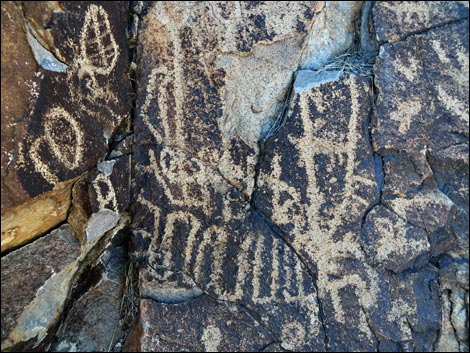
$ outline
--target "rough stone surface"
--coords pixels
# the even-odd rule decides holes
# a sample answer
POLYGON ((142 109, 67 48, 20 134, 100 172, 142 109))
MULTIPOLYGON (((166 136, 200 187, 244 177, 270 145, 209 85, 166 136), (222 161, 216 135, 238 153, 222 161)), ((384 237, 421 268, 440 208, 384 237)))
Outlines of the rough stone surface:
MULTIPOLYGON (((178 330, 156 322, 153 307, 170 316, 207 297, 247 309, 275 338, 265 346, 280 350, 434 350, 436 345, 465 348, 467 314, 463 309, 469 285, 445 291, 441 286, 439 259, 451 253, 450 262, 465 260, 462 252, 468 241, 468 209, 464 205, 468 192, 464 169, 469 163, 463 151, 468 147, 468 80, 465 75, 468 64, 468 44, 464 43, 466 23, 459 4, 452 3, 444 21, 429 17, 445 4, 407 6, 421 16, 415 28, 403 18, 404 30, 398 39, 380 39, 388 33, 382 22, 395 27, 388 10, 395 5, 375 4, 371 23, 377 26, 380 41, 404 41, 382 45, 372 73, 374 80, 340 72, 298 70, 291 90, 277 84, 276 88, 288 104, 278 104, 257 93, 257 84, 263 83, 264 69, 248 60, 261 61, 259 45, 235 47, 230 55, 244 62, 250 74, 228 61, 224 47, 231 46, 233 26, 226 24, 222 41, 213 18, 234 16, 219 3, 178 6, 168 3, 149 7, 141 32, 140 79, 142 90, 137 102, 136 139, 136 200, 133 224, 135 259, 140 265, 142 311, 133 341, 137 350, 167 349, 159 344, 173 338, 180 348, 202 349, 201 330, 178 330), (444 189, 438 180, 452 164, 452 176, 444 189), (254 115, 240 110, 247 101, 260 120, 246 118, 254 115), (251 83, 232 85, 235 72, 251 83), (233 159, 223 159, 229 135, 233 159), (261 97, 276 113, 253 104, 261 97), (207 80, 214 61, 221 75, 207 80), (210 27, 214 30, 205 46, 200 45, 209 35, 197 30, 210 27), (435 117, 441 110, 453 108, 440 122, 435 117), (191 76, 183 71, 187 61, 193 65, 191 76), (241 90, 252 94, 233 101, 241 90), (190 109, 191 125, 186 123, 185 109, 190 109), (206 63, 206 72, 196 70, 201 62, 206 63), (190 30, 184 25, 191 19, 195 25, 190 30), (448 327, 456 328, 453 342, 448 327), (186 79, 184 88, 177 88, 182 79, 186 79), (243 165, 242 172, 233 169, 237 165, 243 165), (249 48, 247 57, 238 54, 249 48), (209 57, 205 50, 215 48, 209 57), (169 332, 162 341, 160 333, 169 332)), ((318 8, 319 13, 308 31, 299 67, 317 68, 358 39, 351 29, 361 4, 333 4, 318 8), (328 25, 340 32, 337 46, 322 47, 319 42, 329 36, 328 25), (333 15, 335 7, 351 16, 343 21, 333 15), (325 51, 316 52, 315 43, 325 51)), ((277 41, 264 40, 263 53, 275 50, 277 41)), ((250 3, 244 10, 255 11, 263 8, 250 3)), ((196 313, 184 322, 201 322, 196 313)), ((287 63, 292 56, 286 44, 287 63)), ((214 327, 223 332, 220 320, 214 327)), ((272 83, 279 79, 270 72, 272 83)), ((205 327, 214 331, 212 322, 205 327)))
MULTIPOLYGON (((55 209, 47 204, 35 204, 32 198, 55 189, 58 183, 73 179, 93 167, 106 152, 109 140, 113 132, 129 114, 126 104, 130 87, 126 73, 128 64, 126 30, 126 15, 127 7, 125 2, 104 3, 80 2, 42 2, 38 4, 28 3, 2 3, 2 49, 2 96, 2 141, 1 145, 2 161, 2 221, 10 207, 24 204, 28 207, 41 208, 41 212, 53 213, 55 209), (51 70, 51 60, 68 65, 66 70, 51 70), (43 61, 37 64, 38 55, 42 55, 43 61), (38 54, 37 49, 48 55, 38 54)), ((55 225, 63 220, 57 216, 55 225)))
POLYGON ((326 1, 323 8, 316 18, 309 31, 308 44, 305 50, 301 66, 304 69, 318 69, 336 56, 350 48, 354 41, 355 27, 360 21, 361 13, 361 8, 364 1, 326 1))
POLYGON ((257 322, 250 314, 248 310, 229 303, 219 302, 207 296, 203 296, 194 300, 185 303, 175 304, 160 303, 147 299, 141 300, 141 314, 153 322, 157 320, 161 322, 161 326, 148 325, 142 328, 142 336, 141 347, 150 347, 155 351, 165 351, 169 352, 188 351, 224 352, 237 351, 258 351, 272 341, 273 337, 268 330, 257 322))
POLYGON ((86 278, 80 284, 80 288, 66 314, 62 325, 56 334, 54 342, 49 351, 72 351, 93 352, 108 351, 113 348, 123 333, 120 323, 121 303, 125 282, 127 255, 127 248, 123 238, 124 234, 120 233, 114 237, 96 262, 90 265, 86 278))
POLYGON ((29 202, 13 207, 6 209, 2 209, 1 226, 1 251, 10 250, 26 243, 37 236, 45 233, 67 218, 70 205, 71 205, 71 187, 74 180, 58 184, 55 190, 41 194, 29 202))
MULTIPOLYGON (((374 21, 379 39, 393 43, 382 45, 374 67, 375 83, 378 92, 374 117, 376 125, 372 132, 372 141, 383 162, 383 184, 381 201, 388 210, 407 223, 407 229, 415 229, 415 235, 425 232, 430 247, 428 260, 424 261, 421 255, 411 269, 416 271, 428 261, 437 266, 440 302, 440 328, 434 349, 441 351, 468 351, 468 306, 465 310, 465 299, 468 294, 468 277, 469 189, 468 178, 469 108, 468 89, 469 85, 468 16, 468 3, 448 2, 431 2, 415 4, 408 3, 401 7, 388 3, 378 3, 374 8, 374 21)), ((369 214, 364 230, 374 227, 373 213, 384 211, 375 207, 369 214)), ((400 256, 411 254, 408 250, 400 256)))
POLYGON ((383 42, 396 42, 402 40, 408 36, 417 33, 427 30, 431 28, 441 26, 450 22, 468 18, 469 14, 469 3, 466 1, 425 1, 421 2, 405 1, 400 2, 392 1, 377 1, 373 9, 373 19, 378 41, 383 42))
POLYGON ((213 169, 220 172, 229 182, 241 190, 247 196, 251 194, 259 139, 266 134, 281 108, 294 71, 299 65, 308 30, 317 11, 321 8, 319 2, 271 3, 267 2, 213 3, 158 2, 148 8, 139 34, 138 65, 140 71, 139 84, 142 89, 137 101, 138 110, 135 129, 138 133, 137 154, 141 145, 158 143, 180 149, 203 161, 213 169))
POLYGON ((365 226, 363 230, 363 236, 365 252, 377 264, 382 264, 385 268, 398 273, 407 268, 411 268, 415 267, 414 261, 421 256, 425 256, 429 251, 430 246, 428 240, 426 230, 408 225, 405 220, 401 218, 395 213, 382 206, 377 206, 367 216, 365 226))
POLYGON ((16 344, 20 346, 27 342, 31 342, 29 348, 42 341, 51 325, 55 323, 66 299, 67 293, 73 273, 73 264, 77 259, 80 253, 80 246, 70 226, 65 225, 30 244, 3 257, 1 261, 2 317, 2 324, 1 328, 2 336, 2 349, 12 349, 16 344))
MULTIPOLYGON (((311 276, 295 252, 274 233, 266 222, 253 212, 238 190, 227 183, 221 175, 186 153, 167 147, 157 147, 148 150, 148 160, 142 160, 138 180, 146 183, 146 187, 141 189, 139 200, 140 207, 135 211, 133 228, 141 257, 136 260, 144 265, 141 271, 141 293, 143 297, 171 303, 179 302, 200 296, 204 292, 212 297, 227 301, 256 312, 261 324, 268 325, 277 337, 281 337, 286 349, 312 349, 323 345, 323 328, 317 318, 318 312, 315 287, 311 276)), ((151 325, 154 319, 141 312, 142 325, 151 325)), ((141 346, 145 350, 151 350, 153 346, 141 346)), ((191 336, 186 336, 185 340, 192 340, 191 336)))
POLYGON ((261 2, 61 2, 2 2, 2 173, 2 351, 469 351, 469 63, 468 2, 261 2))

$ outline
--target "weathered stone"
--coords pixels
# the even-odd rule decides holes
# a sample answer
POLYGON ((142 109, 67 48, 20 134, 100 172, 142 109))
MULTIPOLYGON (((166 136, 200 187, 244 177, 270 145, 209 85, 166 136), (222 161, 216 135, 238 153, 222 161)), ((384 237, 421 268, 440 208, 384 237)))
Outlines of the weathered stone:
MULTIPOLYGON (((376 113, 377 125, 373 135, 377 149, 386 151, 391 150, 408 153, 420 174, 426 174, 421 165, 429 166, 427 158, 431 156, 446 164, 450 162, 438 157, 447 149, 447 155, 458 153, 454 158, 453 163, 464 162, 464 150, 460 152, 454 148, 461 144, 463 148, 468 148, 468 93, 466 89, 469 85, 468 70, 468 42, 466 38, 468 31, 468 22, 464 21, 430 30, 424 35, 415 35, 402 42, 383 45, 374 68, 376 84, 380 93, 378 96, 376 113)), ((464 182, 463 174, 457 173, 459 181, 464 182)))
POLYGON ((42 194, 20 205, 6 209, 2 208, 1 219, 1 251, 9 250, 24 244, 37 236, 45 233, 59 223, 66 219, 71 202, 71 187, 74 181, 74 180, 58 184, 54 190, 42 194))
POLYGON ((106 208, 119 214, 126 210, 130 204, 131 174, 131 158, 128 154, 114 159, 101 162, 98 166, 96 170, 92 170, 89 174, 88 179, 90 184, 90 194, 91 212, 97 212, 106 208))
POLYGON ((15 174, 15 167, 19 154, 19 148, 18 139, 25 135, 28 126, 20 118, 28 115, 38 96, 39 78, 35 75, 36 69, 36 64, 25 34, 22 7, 21 3, 13 1, 6 1, 1 3, 1 43, 2 47, 1 56, 1 117, 2 121, 1 138, 1 208, 12 206, 25 201, 29 198, 27 191, 22 188, 21 184, 15 174))
POLYGON ((70 226, 65 225, 28 245, 3 257, 1 266, 2 278, 1 284, 2 294, 2 349, 29 349, 41 343, 48 333, 49 328, 56 323, 62 310, 75 269, 74 265, 80 254, 80 246, 70 226))
MULTIPOLYGON (((140 187, 139 206, 136 210, 133 221, 134 241, 141 255, 138 261, 144 265, 141 271, 141 292, 144 297, 169 303, 179 302, 200 296, 203 292, 218 300, 228 301, 254 312, 264 325, 268 325, 286 349, 315 349, 324 345, 323 329, 320 321, 315 287, 310 274, 297 255, 257 214, 250 211, 250 207, 237 189, 228 184, 222 176, 199 160, 179 150, 169 147, 155 147, 146 145, 147 157, 143 155, 136 156, 140 162, 137 182, 140 187)), ((153 318, 142 312, 141 321, 147 325, 154 324, 153 318)), ((188 335, 180 337, 187 346, 192 338, 188 335)), ((151 350, 153 346, 143 345, 140 349, 151 350)))
MULTIPOLYGON (((469 104, 468 93, 469 81, 468 18, 468 4, 452 2, 413 3, 400 4, 380 3, 374 7, 374 20, 379 37, 385 41, 402 41, 382 45, 374 67, 375 81, 378 91, 375 113, 376 128, 372 131, 373 146, 384 158, 384 181, 382 202, 408 223, 409 227, 416 226, 422 228, 427 234, 433 263, 439 263, 439 277, 440 312, 439 335, 433 348, 442 351, 468 351, 468 310, 463 310, 468 289, 468 278, 465 285, 456 284, 457 272, 448 270, 460 263, 468 263, 469 198, 468 169, 468 128, 469 104), (398 18, 395 23, 389 18, 398 18)), ((413 341, 418 343, 414 330, 413 341)), ((430 314, 429 308, 422 313, 430 314)), ((377 230, 375 236, 382 236, 377 230)))
POLYGON ((404 1, 400 2, 392 1, 381 1, 374 4, 373 11, 373 19, 378 41, 383 42, 395 42, 403 39, 412 34, 419 33, 429 29, 447 24, 450 22, 468 18, 469 14, 469 6, 467 1, 434 1, 424 2, 404 1))
POLYGON ((92 215, 89 220, 86 229, 86 242, 89 243, 98 239, 108 231, 116 226, 118 222, 119 218, 119 214, 113 211, 106 209, 97 212, 92 215))
POLYGON ((468 302, 469 280, 469 269, 468 258, 453 258, 446 256, 440 260, 440 273, 439 280, 441 287, 441 297, 442 313, 441 334, 437 346, 439 350, 444 351, 468 351, 468 340, 469 336, 468 319, 468 302))
POLYGON ((93 263, 87 271, 87 275, 79 285, 81 289, 68 309, 63 323, 55 335, 55 339, 49 351, 74 351, 91 352, 110 351, 123 334, 120 322, 122 309, 121 305, 126 273, 127 253, 126 245, 123 241, 123 233, 118 233, 111 241, 97 261, 93 263))
POLYGON ((153 2, 50 2, 2 2, 2 251, 7 251, 2 263, 2 343, 2 350, 114 351, 468 351, 469 138, 468 129, 468 3, 456 2, 153 2), (40 239, 34 239, 65 220, 70 224, 40 239), (126 233, 132 211, 131 240, 126 233))
MULTIPOLYGON (((97 167, 93 169, 86 175, 76 182, 72 191, 72 198, 73 200, 71 210, 67 220, 69 224, 73 227, 81 243, 85 243, 87 236, 87 228, 94 228, 102 222, 97 214, 108 215, 106 219, 115 221, 109 223, 111 228, 115 225, 119 216, 129 207, 130 199, 130 190, 131 186, 130 175, 131 168, 129 155, 123 156, 117 158, 99 163, 97 167), (94 226, 90 222, 93 215, 96 218, 94 226)), ((97 233, 96 229, 89 229, 88 232, 97 233)))
MULTIPOLYGON (((325 76, 310 74, 311 83, 306 90, 304 84, 294 84, 294 96, 285 124, 276 137, 267 142, 258 182, 259 189, 255 196, 255 206, 275 223, 290 241, 293 248, 305 258, 317 272, 317 285, 329 350, 373 350, 378 345, 385 347, 416 347, 429 350, 437 336, 439 311, 436 289, 429 293, 428 281, 437 280, 434 272, 427 281, 421 281, 420 276, 394 275, 382 270, 368 258, 373 247, 363 246, 360 238, 365 234, 374 240, 399 236, 377 226, 373 231, 368 223, 382 208, 370 208, 380 202, 381 175, 380 170, 382 164, 379 157, 374 157, 365 126, 371 107, 368 79, 347 75, 331 75, 328 81, 325 76), (399 291, 409 283, 424 293, 399 291), (425 306, 425 300, 433 297, 433 306, 425 306), (404 317, 411 320, 411 327, 404 317)), ((410 254, 404 255, 398 248, 388 254, 386 265, 398 271, 407 263, 429 249, 426 231, 414 227, 419 244, 417 253, 406 238, 407 244, 395 243, 400 249, 403 245, 410 254)), ((403 221, 392 226, 405 229, 409 227, 403 221)), ((392 245, 386 239, 382 250, 392 245)))
POLYGON ((231 351, 258 351, 274 339, 273 335, 262 325, 257 322, 248 310, 229 303, 218 302, 207 295, 186 303, 174 304, 159 303, 152 300, 145 299, 141 300, 141 315, 151 322, 160 322, 161 324, 156 327, 145 322, 139 323, 142 327, 141 346, 153 351, 166 351, 170 352, 187 351, 204 351, 208 352, 231 351))
POLYGON ((140 72, 139 83, 143 89, 137 100, 138 111, 135 130, 138 144, 155 143, 176 147, 207 163, 212 169, 217 170, 233 185, 240 189, 248 197, 252 192, 259 138, 266 135, 281 108, 294 71, 299 65, 308 30, 315 14, 320 8, 316 2, 279 3, 259 2, 231 3, 217 2, 199 3, 163 2, 152 5, 143 20, 139 38, 138 52, 140 72))
POLYGON ((462 21, 429 30, 424 34, 411 36, 401 42, 383 45, 375 66, 376 84, 380 93, 377 100, 376 114, 377 126, 373 133, 374 146, 384 155, 394 154, 397 163, 406 163, 406 170, 389 169, 386 156, 384 192, 397 196, 389 199, 384 195, 384 202, 412 224, 425 228, 433 241, 434 253, 438 254, 452 249, 454 253, 468 248, 468 202, 468 111, 469 107, 468 92, 469 83, 468 74, 468 21, 462 21))
POLYGON ((310 29, 308 29, 309 34, 308 43, 306 47, 301 65, 302 69, 318 69, 336 56, 350 48, 353 43, 356 30, 355 25, 360 21, 361 9, 364 1, 329 1, 324 3, 323 7, 316 18, 310 29))
POLYGON ((258 182, 259 190, 255 196, 255 206, 279 227, 294 249, 304 257, 316 271, 319 296, 323 306, 323 319, 325 323, 327 337, 331 337, 328 348, 334 350, 372 349, 375 345, 375 339, 367 324, 368 314, 376 304, 379 295, 378 276, 375 270, 368 265, 359 241, 362 217, 369 207, 377 201, 379 189, 376 180, 372 150, 363 128, 371 107, 368 79, 336 73, 326 79, 324 74, 311 75, 310 87, 295 83, 292 103, 285 124, 276 137, 267 142, 258 182))
POLYGON ((453 202, 443 193, 436 188, 424 187, 410 197, 403 197, 384 199, 383 203, 395 212, 400 217, 407 220, 411 224, 421 228, 430 233, 444 227, 448 220, 450 211, 454 206, 453 202))
MULTIPOLYGON (((60 183, 72 180, 93 167, 106 151, 109 138, 113 132, 129 114, 126 103, 130 86, 126 73, 128 62, 126 32, 126 2, 109 3, 67 2, 60 4, 56 2, 24 3, 2 3, 2 49, 2 95, 2 224, 5 213, 15 206, 31 207, 33 197, 49 192, 50 199, 59 198, 55 193, 60 183), (59 70, 55 70, 61 65, 67 65, 59 70)), ((54 214, 56 206, 45 203, 41 205, 41 212, 54 214)), ((54 226, 64 218, 56 217, 54 226)), ((33 238, 38 233, 27 235, 33 238)))
POLYGON ((414 267, 414 262, 418 257, 428 253, 430 247, 425 230, 420 228, 408 225, 406 221, 393 212, 382 206, 377 206, 367 216, 363 230, 364 249, 367 255, 371 257, 375 263, 383 265, 384 267, 397 273, 407 268, 414 267))

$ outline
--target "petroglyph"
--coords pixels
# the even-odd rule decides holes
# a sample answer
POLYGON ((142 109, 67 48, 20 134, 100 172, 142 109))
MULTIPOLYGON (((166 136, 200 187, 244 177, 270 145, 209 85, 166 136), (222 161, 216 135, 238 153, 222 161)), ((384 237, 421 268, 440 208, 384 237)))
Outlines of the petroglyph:
POLYGON ((96 177, 92 183, 96 191, 97 199, 99 206, 100 210, 107 208, 112 210, 118 213, 118 205, 116 195, 113 184, 107 175, 103 173, 98 173, 96 177))
MULTIPOLYGON (((295 94, 287 125, 269 148, 275 148, 272 157, 263 165, 259 181, 260 191, 255 200, 257 207, 267 214, 274 223, 279 226, 292 241, 293 248, 308 258, 317 269, 319 296, 323 302, 331 303, 335 322, 346 323, 350 319, 343 304, 344 289, 348 288, 354 292, 362 307, 369 311, 377 305, 378 274, 367 262, 358 240, 360 228, 347 232, 347 225, 360 223, 361 217, 373 201, 377 184, 372 163, 366 161, 373 158, 366 145, 366 138, 363 134, 363 120, 369 110, 368 81, 357 77, 332 75, 332 81, 326 81, 295 94), (345 274, 345 261, 360 261, 361 267, 351 266, 345 274), (325 97, 324 91, 332 92, 325 97)), ((365 312, 356 312, 360 322, 366 322, 365 312)), ((370 330, 365 323, 358 328, 369 336, 370 330)))
POLYGON ((112 31, 107 12, 99 5, 91 4, 87 10, 79 39, 79 54, 73 65, 74 70, 68 74, 69 89, 73 92, 72 99, 78 103, 82 108, 82 114, 90 114, 95 118, 105 123, 109 124, 109 118, 120 120, 122 117, 115 113, 113 108, 122 104, 118 99, 115 93, 110 89, 109 85, 104 84, 98 79, 97 75, 109 76, 113 71, 116 66, 120 52, 112 31), (110 116, 106 117, 102 117, 100 113, 102 105, 105 100, 110 111, 110 116), (74 87, 77 83, 78 78, 78 87, 74 87))
POLYGON ((50 158, 53 158, 70 170, 76 169, 80 164, 83 157, 83 148, 84 138, 82 129, 74 116, 61 107, 53 107, 45 118, 44 131, 44 135, 40 137, 32 144, 30 152, 32 160, 36 163, 36 169, 46 180, 52 184, 56 184, 59 180, 56 175, 55 171, 51 170, 50 163, 50 158), (41 155, 41 150, 44 154, 44 148, 48 152, 46 156, 41 155))
POLYGON ((79 76, 83 76, 84 73, 94 77, 94 74, 110 75, 116 65, 119 54, 119 49, 114 37, 107 13, 102 6, 91 4, 86 13, 82 30, 79 41, 80 45, 80 56, 74 64, 79 67, 79 76))
POLYGON ((154 140, 159 144, 176 147, 187 152, 220 172, 232 185, 236 185, 247 195, 251 195, 254 183, 253 178, 258 152, 258 140, 269 128, 281 106, 293 72, 298 65, 301 54, 298 50, 307 36, 306 31, 321 3, 301 2, 293 4, 283 3, 273 6, 267 3, 249 4, 156 3, 151 9, 140 36, 143 57, 151 58, 152 64, 147 66, 142 76, 143 94, 138 102, 138 125, 140 136, 146 140, 154 140), (300 16, 294 15, 295 11, 299 11, 300 16))
MULTIPOLYGON (((141 205, 151 212, 145 212, 150 221, 137 231, 148 237, 153 234, 148 253, 148 262, 153 269, 144 281, 143 288, 148 295, 152 295, 153 282, 173 284, 175 273, 181 272, 190 276, 198 287, 220 299, 253 307, 259 306, 268 311, 261 317, 268 322, 273 315, 287 315, 292 322, 298 322, 310 333, 296 343, 300 347, 307 345, 321 335, 316 294, 311 278, 297 256, 283 241, 272 234, 267 227, 260 229, 258 223, 246 209, 248 205, 237 190, 228 184, 220 174, 201 161, 180 150, 166 146, 148 150, 147 164, 138 168, 147 181, 147 187, 160 196, 155 205, 147 199, 152 195, 142 191, 138 198, 141 205), (299 317, 292 316, 287 308, 299 306, 299 317)), ((279 335, 283 334, 279 327, 279 335)))
MULTIPOLYGON (((89 119, 95 119, 102 124, 101 128, 107 131, 123 118, 115 112, 123 109, 117 109, 122 104, 108 83, 97 77, 97 75, 109 76, 115 69, 120 52, 112 31, 111 25, 107 13, 102 6, 91 4, 87 9, 76 52, 76 57, 69 68, 65 72, 64 81, 67 87, 67 92, 70 96, 70 107, 78 106, 78 110, 72 115, 62 106, 56 106, 44 115, 44 133, 31 142, 31 146, 21 149, 24 153, 29 153, 35 169, 48 182, 53 185, 62 180, 58 176, 65 172, 56 166, 60 165, 68 172, 76 170, 81 166, 88 143, 83 136, 84 126, 81 124, 88 124, 89 119), (104 115, 102 111, 105 103, 109 114, 104 115)), ((26 156, 22 156, 19 163, 24 164, 26 156)), ((103 178, 101 182, 107 183, 103 178)))

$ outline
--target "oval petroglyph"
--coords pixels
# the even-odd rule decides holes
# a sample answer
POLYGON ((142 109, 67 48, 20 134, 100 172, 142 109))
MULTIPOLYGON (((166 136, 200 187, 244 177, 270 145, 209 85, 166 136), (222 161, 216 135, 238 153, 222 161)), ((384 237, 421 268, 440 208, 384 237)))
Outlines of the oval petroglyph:
POLYGON ((61 107, 53 107, 46 116, 46 120, 44 126, 44 135, 35 140, 32 145, 30 151, 31 158, 35 163, 36 170, 49 182, 54 184, 59 181, 54 171, 53 172, 49 166, 51 159, 40 154, 46 152, 68 169, 72 170, 77 168, 82 160, 83 156, 83 148, 84 138, 83 133, 75 117, 61 107))

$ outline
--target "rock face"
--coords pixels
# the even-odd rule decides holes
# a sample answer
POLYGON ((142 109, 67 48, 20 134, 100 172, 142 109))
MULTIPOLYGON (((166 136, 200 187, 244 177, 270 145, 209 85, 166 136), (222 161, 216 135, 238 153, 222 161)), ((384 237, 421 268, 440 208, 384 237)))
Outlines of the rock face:
POLYGON ((469 97, 468 2, 173 2, 50 2, 2 2, 2 351, 468 351, 469 327, 469 97))
POLYGON ((56 320, 67 297, 67 291, 74 273, 75 263, 80 253, 80 246, 70 226, 64 225, 46 236, 18 250, 3 257, 1 261, 2 275, 2 349, 11 349, 17 343, 30 341, 30 349, 42 341, 47 334, 50 327, 56 320))
MULTIPOLYGON (((352 15, 345 26, 333 15, 336 3, 322 7, 304 39, 304 48, 290 89, 271 71, 269 85, 264 80, 265 71, 277 64, 275 52, 283 38, 239 43, 232 24, 239 26, 263 10, 266 33, 284 33, 274 25, 276 10, 268 10, 268 5, 247 4, 234 10, 219 3, 182 5, 168 4, 150 6, 139 34, 142 96, 137 99, 136 144, 136 183, 133 227, 137 261, 141 264, 141 296, 140 329, 135 331, 134 349, 151 350, 179 349, 166 344, 171 336, 180 348, 204 349, 204 330, 180 329, 188 322, 202 324, 222 337, 226 328, 203 319, 204 304, 180 324, 180 312, 191 311, 192 304, 208 297, 248 310, 271 334, 271 342, 279 341, 277 348, 289 350, 431 350, 444 339, 440 326, 450 327, 452 314, 443 315, 442 292, 439 260, 445 255, 459 262, 469 258, 461 255, 468 241, 468 212, 463 203, 469 192, 463 167, 469 164, 462 149, 468 148, 468 99, 464 93, 469 84, 461 69, 468 66, 468 47, 464 41, 467 9, 463 4, 406 4, 421 21, 416 25, 402 16, 401 10, 393 4, 379 3, 373 7, 371 21, 360 28, 376 25, 379 42, 397 42, 382 45, 369 78, 320 68, 342 50, 329 47, 327 38, 345 30, 343 51, 353 44, 355 21, 361 17, 359 4, 342 10, 352 15), (436 144, 442 170, 454 170, 444 193, 439 185, 439 167, 423 150, 436 144), (284 98, 283 105, 267 96, 258 93, 258 87, 284 98), (156 315, 168 316, 170 324, 156 323, 156 315), (271 53, 269 63, 261 62, 260 52, 271 53), (395 30, 397 18, 405 24, 401 33, 395 30), (444 114, 445 104, 453 106, 452 115, 444 114), (245 82, 233 86, 238 74, 245 82), (184 73, 190 61, 192 74, 184 73), (452 98, 439 101, 439 95, 452 98)), ((284 69, 294 71, 290 59, 298 60, 284 39, 284 69)), ((302 38, 301 26, 291 26, 292 38, 302 38)), ((240 350, 252 337, 247 337, 229 349, 240 350)), ((457 287, 462 299, 468 291, 468 284, 457 287)), ((261 21, 257 21, 249 33, 258 31, 261 21)), ((464 343, 466 333, 453 339, 464 343)), ((282 29, 289 29, 289 19, 285 19, 282 29)), ((350 72, 368 72, 351 67, 350 72)), ((328 63, 328 68, 342 66, 328 63)))
POLYGON ((64 209, 68 208, 70 197, 64 197, 64 187, 68 187, 69 196, 71 183, 63 183, 79 176, 94 166, 105 153, 114 130, 125 120, 129 113, 125 103, 129 97, 130 85, 126 74, 128 65, 127 44, 125 29, 126 3, 110 3, 66 2, 62 5, 55 1, 41 5, 33 3, 22 4, 13 2, 2 6, 2 49, 2 72, 8 75, 2 75, 2 212, 2 251, 25 242, 39 235, 65 219, 64 209), (49 221, 41 227, 34 227, 26 232, 21 220, 15 222, 10 219, 17 217, 17 209, 12 206, 28 208, 38 215, 49 214, 49 221), (14 72, 15 78, 10 77, 14 72))
MULTIPOLYGON (((129 57, 126 34, 128 2, 53 2, 4 2, 1 7, 2 21, 2 141, 1 145, 2 161, 1 183, 2 187, 2 344, 2 350, 45 350, 55 340, 53 336, 62 321, 69 324, 74 318, 67 320, 73 299, 80 299, 75 290, 85 281, 92 264, 96 262, 110 237, 126 226, 126 212, 130 198, 130 157, 124 140, 130 114, 128 102, 131 85, 128 76, 129 57)), ((100 302, 119 318, 119 304, 124 285, 124 276, 113 278, 114 286, 107 283, 101 290, 112 292, 116 298, 106 296, 100 301, 90 293, 92 303, 100 302)), ((96 339, 88 338, 86 349, 103 348, 96 339)), ((90 328, 97 324, 89 318, 90 328)), ((84 323, 75 318, 74 325, 84 323)), ((96 272, 106 273, 103 268, 96 272)))

